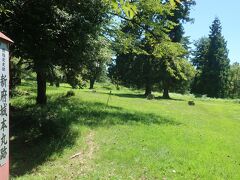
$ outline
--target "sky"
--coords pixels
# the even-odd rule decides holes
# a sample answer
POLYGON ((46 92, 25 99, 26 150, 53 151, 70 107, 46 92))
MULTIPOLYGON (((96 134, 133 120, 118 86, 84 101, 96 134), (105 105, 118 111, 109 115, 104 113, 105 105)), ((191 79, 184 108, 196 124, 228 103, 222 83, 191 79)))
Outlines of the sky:
POLYGON ((223 27, 222 33, 228 43, 227 46, 229 50, 229 57, 232 63, 238 61, 236 62, 240 62, 240 0, 196 0, 197 5, 193 7, 191 13, 191 17, 195 19, 193 24, 189 23, 185 25, 185 30, 186 36, 190 36, 191 41, 197 40, 204 36, 208 36, 210 30, 209 28, 213 21, 215 17, 219 18, 222 24, 222 29, 223 27))

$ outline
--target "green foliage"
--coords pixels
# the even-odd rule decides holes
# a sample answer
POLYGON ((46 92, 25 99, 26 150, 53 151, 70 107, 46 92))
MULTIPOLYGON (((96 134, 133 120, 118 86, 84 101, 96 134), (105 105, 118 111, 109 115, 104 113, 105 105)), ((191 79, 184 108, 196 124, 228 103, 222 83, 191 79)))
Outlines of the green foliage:
POLYGON ((100 26, 103 22, 106 8, 101 1, 93 1, 75 0, 70 2, 68 1, 59 1, 55 0, 51 1, 47 0, 42 0, 34 2, 21 0, 15 1, 7 0, 3 2, 3 6, 12 12, 7 15, 2 12, 0 18, 0 30, 7 33, 14 41, 13 55, 32 61, 33 66, 30 68, 38 74, 37 79, 39 83, 37 101, 44 104, 46 97, 45 90, 47 75, 51 74, 52 68, 56 66, 60 66, 64 69, 70 69, 76 71, 80 71, 82 66, 85 62, 84 55, 86 51, 86 46, 90 35, 93 35, 100 30, 100 26))
MULTIPOLYGON (((13 57, 10 60, 10 90, 12 95, 16 94, 16 87, 20 85, 21 85, 22 79, 27 80, 32 80, 32 81, 36 79, 36 77, 35 73, 31 71, 32 66, 32 62, 30 59, 30 61, 25 59, 13 57)), ((18 92, 17 94, 19 94, 18 92)))
POLYGON ((196 46, 194 53, 193 51, 193 56, 194 56, 192 60, 192 61, 194 65, 197 69, 202 71, 204 66, 206 62, 207 55, 210 43, 210 39, 206 37, 203 37, 201 38, 197 41, 195 43, 195 48, 196 46))
POLYGON ((64 76, 65 76, 64 72, 60 66, 52 66, 47 74, 47 79, 50 83, 50 84, 52 87, 55 83, 56 87, 59 87, 61 82, 64 82, 64 76))
POLYGON ((0 13, 5 15, 9 15, 8 14, 12 12, 8 9, 7 8, 5 3, 7 2, 1 2, 0 7, 0 13))
POLYGON ((75 92, 71 90, 72 91, 68 91, 66 94, 66 98, 67 96, 68 98, 74 96, 75 96, 75 92))
POLYGON ((107 64, 109 64, 112 58, 113 54, 112 50, 111 49, 110 44, 107 39, 103 36, 100 36, 100 35, 95 38, 92 37, 88 42, 87 47, 86 56, 87 60, 85 64, 85 71, 81 74, 83 74, 83 78, 87 80, 90 80, 90 89, 93 89, 94 84, 96 80, 98 80, 103 76, 106 74, 107 68, 107 64))
POLYGON ((206 94, 210 97, 214 97, 221 98, 227 97, 229 66, 230 61, 228 57, 228 53, 227 44, 224 38, 221 33, 222 29, 220 21, 217 17, 213 22, 212 26, 210 27, 211 31, 210 30, 209 40, 205 39, 201 39, 196 49, 195 57, 193 61, 199 71, 196 79, 195 86, 193 90, 201 94, 206 94))
POLYGON ((127 18, 132 19, 137 13, 137 7, 134 3, 133 1, 125 0, 104 0, 102 1, 106 3, 111 6, 112 11, 116 13, 117 14, 124 14, 127 18))
POLYGON ((195 49, 193 53, 192 64, 196 67, 197 71, 191 90, 193 93, 198 94, 203 94, 204 90, 204 83, 202 80, 202 73, 204 69, 205 66, 207 66, 207 55, 210 43, 210 42, 209 38, 205 37, 202 38, 195 42, 195 49))
POLYGON ((126 53, 128 51, 140 54, 147 54, 151 53, 145 50, 143 42, 139 42, 139 38, 142 37, 146 39, 145 44, 149 44, 149 46, 153 46, 153 50, 155 48, 155 44, 159 44, 163 41, 168 40, 166 33, 169 29, 173 28, 174 25, 175 24, 168 20, 167 16, 171 14, 175 7, 171 5, 172 4, 168 2, 164 3, 153 0, 144 1, 143 0, 139 1, 132 1, 131 3, 137 6, 138 13, 132 18, 128 18, 126 15, 122 14, 112 13, 116 16, 121 19, 122 25, 121 30, 115 33, 114 42, 116 48, 116 45, 118 49, 124 49, 126 53), (129 32, 128 29, 132 29, 129 32))
POLYGON ((191 22, 194 20, 190 18, 190 12, 191 8, 197 3, 193 0, 182 0, 181 3, 177 3, 172 15, 168 17, 172 22, 176 23, 176 24, 173 29, 169 32, 169 35, 173 42, 180 42, 185 38, 184 35, 184 29, 183 24, 187 22, 191 22))
POLYGON ((80 74, 76 71, 72 70, 67 70, 69 71, 65 71, 66 81, 73 89, 82 88, 85 86, 85 82, 80 74))
MULTIPOLYGON (((183 31, 182 27, 178 28, 183 22, 190 21, 189 15, 190 7, 195 4, 194 1, 187 3, 181 4, 170 1, 164 2, 153 1, 140 1, 136 3, 139 13, 131 19, 121 16, 122 20, 121 28, 115 37, 114 46, 117 52, 117 58, 109 68, 109 74, 112 81, 126 85, 140 88, 145 87, 146 89, 145 95, 151 94, 152 87, 157 83, 161 82, 167 91, 175 85, 177 81, 187 81, 192 78, 192 76, 187 79, 185 73, 184 68, 181 67, 184 57, 186 57, 188 53, 183 47, 182 41, 183 31)), ((194 71, 192 67, 190 72, 194 71)), ((187 67, 191 67, 190 63, 187 67)))
POLYGON ((14 58, 11 59, 10 64, 10 85, 11 91, 15 89, 17 85, 20 85, 21 83, 21 74, 23 70, 23 69, 20 59, 14 57, 14 58))
POLYGON ((182 0, 181 3, 177 3, 172 15, 168 17, 170 21, 176 24, 169 32, 168 34, 172 42, 171 49, 167 51, 167 49, 163 49, 163 51, 161 52, 168 53, 162 57, 163 61, 164 61, 163 65, 167 70, 162 69, 162 87, 164 92, 163 95, 164 98, 169 98, 168 91, 171 89, 178 92, 185 93, 189 91, 190 85, 194 74, 195 74, 194 70, 192 66, 189 62, 183 59, 188 57, 190 53, 186 51, 189 50, 189 45, 190 43, 186 36, 184 38, 184 31, 183 24, 192 20, 190 17, 190 11, 192 6, 195 5, 195 1, 182 0))
POLYGON ((240 65, 239 63, 235 63, 230 66, 229 81, 229 88, 228 86, 229 96, 232 98, 240 98, 240 65))
POLYGON ((181 75, 178 79, 173 82, 175 83, 171 85, 170 90, 175 91, 173 92, 183 93, 181 94, 189 93, 191 89, 191 86, 193 82, 194 78, 196 74, 196 71, 192 65, 188 60, 184 59, 181 60, 177 62, 179 62, 179 66, 178 64, 180 70, 179 73, 181 75))

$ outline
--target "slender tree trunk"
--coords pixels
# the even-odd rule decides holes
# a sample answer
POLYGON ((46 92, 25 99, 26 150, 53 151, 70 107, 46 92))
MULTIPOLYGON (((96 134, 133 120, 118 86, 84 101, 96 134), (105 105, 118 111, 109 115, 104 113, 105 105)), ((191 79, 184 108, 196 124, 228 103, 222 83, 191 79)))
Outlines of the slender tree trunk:
POLYGON ((118 83, 116 85, 116 90, 120 90, 120 87, 118 83))
POLYGON ((152 81, 151 76, 152 78, 151 73, 151 59, 149 58, 148 57, 144 63, 143 70, 143 71, 145 75, 146 76, 144 80, 145 84, 145 95, 144 93, 145 97, 146 97, 152 94, 152 88, 151 79, 152 81))
POLYGON ((93 79, 90 79, 90 88, 88 89, 94 89, 95 79, 91 78, 93 79))
POLYGON ((163 98, 166 99, 170 99, 169 92, 169 87, 168 83, 164 82, 163 85, 163 98))
POLYGON ((45 105, 47 103, 46 88, 46 76, 44 72, 38 71, 37 74, 37 97, 36 101, 37 101, 36 103, 41 105, 45 105))
POLYGON ((170 99, 169 93, 169 89, 165 88, 164 89, 163 94, 163 98, 166 99, 170 99))
POLYGON ((152 94, 152 85, 150 83, 146 83, 145 91, 145 95, 147 98, 147 96, 152 94))

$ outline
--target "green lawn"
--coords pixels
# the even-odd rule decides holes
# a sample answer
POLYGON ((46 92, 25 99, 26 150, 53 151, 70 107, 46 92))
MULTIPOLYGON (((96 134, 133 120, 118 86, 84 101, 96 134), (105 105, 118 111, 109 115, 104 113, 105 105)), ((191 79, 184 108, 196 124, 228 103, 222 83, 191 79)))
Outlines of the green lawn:
POLYGON ((34 105, 35 93, 34 85, 25 82, 20 88, 22 92, 21 96, 15 97, 11 101, 13 107, 11 127, 11 174, 13 179, 95 179, 236 179, 240 179, 240 101, 218 100, 203 98, 195 99, 194 97, 171 94, 173 100, 164 100, 160 98, 149 101, 142 97, 140 91, 133 91, 123 88, 119 91, 114 90, 107 107, 109 87, 105 85, 98 85, 95 93, 87 89, 81 90, 74 90, 75 96, 69 98, 65 97, 66 92, 71 90, 66 84, 59 88, 48 87, 49 104, 43 108, 34 105), (188 106, 188 100, 195 100, 196 106, 188 106), (30 95, 23 92, 28 91, 30 95))

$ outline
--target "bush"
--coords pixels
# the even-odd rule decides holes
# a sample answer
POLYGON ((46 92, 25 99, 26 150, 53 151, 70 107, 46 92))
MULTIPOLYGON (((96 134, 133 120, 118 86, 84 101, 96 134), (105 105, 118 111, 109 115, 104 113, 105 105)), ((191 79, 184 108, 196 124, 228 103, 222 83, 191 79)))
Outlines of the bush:
POLYGON ((195 106, 195 102, 193 101, 189 101, 188 104, 190 106, 195 106))
POLYGON ((66 97, 70 97, 75 96, 75 92, 71 90, 72 91, 68 91, 66 95, 66 97))

